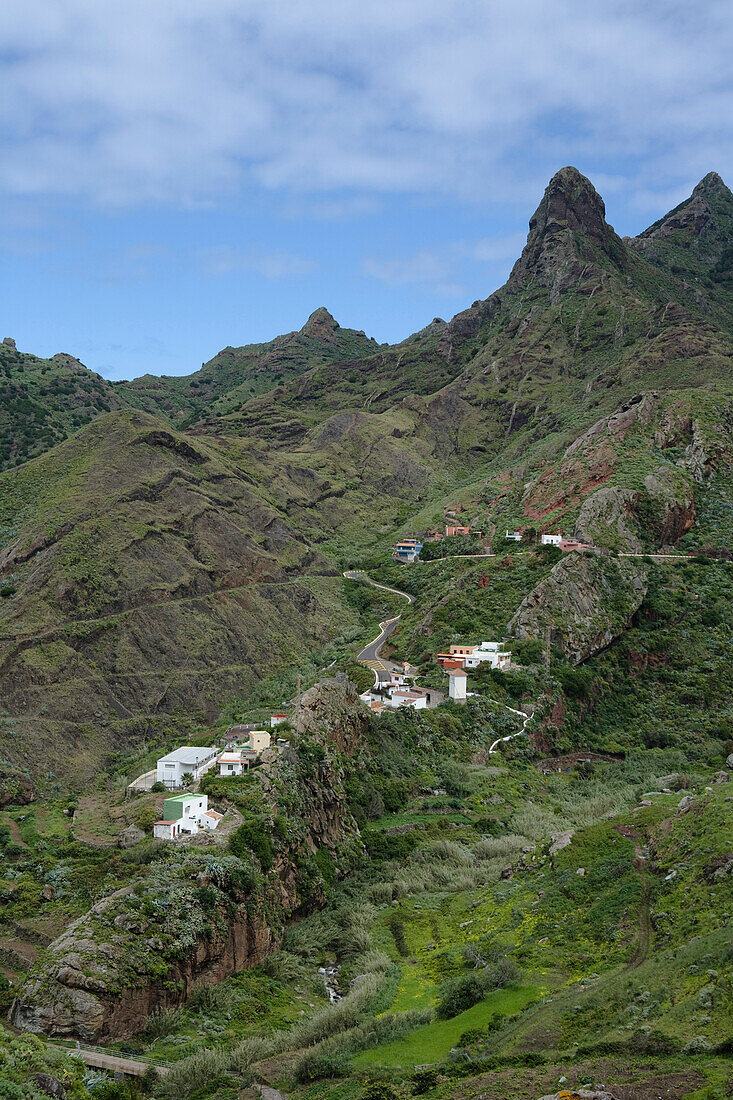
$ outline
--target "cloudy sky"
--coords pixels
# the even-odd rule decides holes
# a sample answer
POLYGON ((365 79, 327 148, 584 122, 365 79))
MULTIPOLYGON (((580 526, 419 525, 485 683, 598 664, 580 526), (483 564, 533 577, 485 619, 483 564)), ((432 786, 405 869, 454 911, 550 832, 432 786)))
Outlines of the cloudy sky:
POLYGON ((724 0, 444 0, 20 0, 3 0, 0 10, 0 225, 4 279, 2 335, 14 335, 21 349, 44 355, 66 350, 111 379, 150 373, 189 373, 223 346, 257 341, 299 327, 314 308, 325 304, 343 325, 364 329, 379 340, 399 340, 437 316, 449 316, 502 284, 525 238, 527 222, 554 170, 572 163, 591 178, 605 199, 609 219, 621 234, 637 232, 683 198, 709 169, 733 181, 733 4, 724 0))

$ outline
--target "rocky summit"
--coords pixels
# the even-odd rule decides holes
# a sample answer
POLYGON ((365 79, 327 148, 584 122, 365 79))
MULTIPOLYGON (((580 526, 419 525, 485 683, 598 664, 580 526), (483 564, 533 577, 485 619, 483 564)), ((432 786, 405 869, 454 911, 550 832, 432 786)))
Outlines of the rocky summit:
POLYGON ((733 874, 733 676, 732 671, 733 195, 714 171, 681 204, 634 238, 608 225, 603 199, 577 168, 563 167, 548 183, 507 283, 447 320, 436 318, 394 346, 340 325, 324 306, 267 343, 225 348, 190 373, 110 383, 65 352, 43 360, 6 337, 0 350, 0 1000, 16 1032, 0 1035, 0 1097, 179 1097, 350 1100, 540 1097, 686 1100, 730 1095, 733 874), (49 1041, 78 1043, 89 1074, 49 1041), (101 1079, 105 1067, 140 1080, 128 1086, 101 1079))

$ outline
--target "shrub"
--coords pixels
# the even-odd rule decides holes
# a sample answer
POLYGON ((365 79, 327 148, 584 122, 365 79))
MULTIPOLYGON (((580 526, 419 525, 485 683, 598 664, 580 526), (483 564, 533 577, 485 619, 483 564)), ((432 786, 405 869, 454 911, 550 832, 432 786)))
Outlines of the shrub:
POLYGON ((165 784, 160 781, 156 781, 151 788, 151 793, 164 793, 166 790, 165 784))
POLYGON ((503 958, 479 971, 474 971, 449 980, 441 986, 440 997, 436 1011, 439 1018, 448 1019, 466 1010, 483 999, 488 992, 516 982, 520 976, 519 969, 512 959, 503 958))
POLYGON ((440 997, 437 1007, 437 1016, 442 1019, 449 1019, 468 1009, 483 999, 485 991, 480 973, 472 973, 449 980, 441 986, 440 997))
POLYGON ((262 868, 266 873, 270 870, 274 861, 275 849, 267 829, 267 825, 263 820, 253 818, 244 821, 229 839, 229 847, 233 854, 241 858, 246 858, 250 852, 256 856, 262 868))

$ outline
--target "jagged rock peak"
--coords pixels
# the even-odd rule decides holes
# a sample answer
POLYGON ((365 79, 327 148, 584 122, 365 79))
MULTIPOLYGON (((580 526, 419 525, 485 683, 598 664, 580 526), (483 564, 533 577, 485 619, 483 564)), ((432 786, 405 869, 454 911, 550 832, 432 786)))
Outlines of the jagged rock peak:
POLYGON ((300 330, 301 334, 314 338, 331 340, 340 327, 339 324, 325 307, 320 307, 311 314, 306 323, 300 330))
POLYGON ((605 204, 588 178, 584 176, 574 166, 566 166, 558 171, 549 182, 542 200, 530 223, 530 231, 545 231, 553 222, 566 225, 573 229, 604 237, 610 229, 605 220, 605 204))
POLYGON ((709 197, 715 195, 722 195, 725 197, 733 197, 730 190, 717 172, 711 171, 705 175, 701 181, 696 185, 692 193, 693 196, 701 195, 705 197, 709 197))
POLYGON ((530 220, 527 243, 512 273, 514 282, 528 275, 547 285, 555 286, 555 293, 572 284, 571 266, 575 263, 585 264, 601 261, 606 265, 609 258, 615 266, 624 268, 626 259, 624 245, 611 226, 606 222, 604 202, 589 180, 574 167, 568 166, 561 169, 553 176, 535 213, 530 220), (559 271, 565 272, 563 287, 555 284, 559 271))

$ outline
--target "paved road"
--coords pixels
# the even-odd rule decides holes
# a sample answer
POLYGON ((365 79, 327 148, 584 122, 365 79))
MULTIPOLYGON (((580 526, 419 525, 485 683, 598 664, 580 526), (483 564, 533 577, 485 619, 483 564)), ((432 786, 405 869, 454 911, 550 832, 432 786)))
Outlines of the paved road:
MULTIPOLYGON (((376 683, 389 682, 391 675, 388 665, 383 662, 379 655, 379 651, 386 640, 394 631, 401 616, 396 616, 380 623, 380 634, 358 654, 357 659, 360 663, 363 663, 373 671, 376 683)), ((406 599, 410 604, 414 602, 414 597, 397 589, 375 582, 362 571, 354 570, 345 571, 343 575, 348 579, 361 579, 373 586, 395 594, 406 599)))

